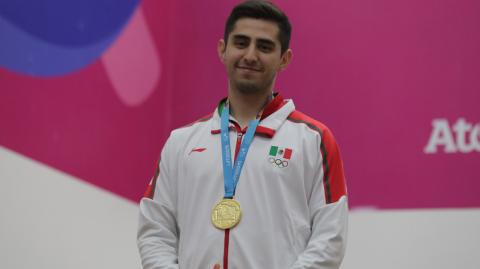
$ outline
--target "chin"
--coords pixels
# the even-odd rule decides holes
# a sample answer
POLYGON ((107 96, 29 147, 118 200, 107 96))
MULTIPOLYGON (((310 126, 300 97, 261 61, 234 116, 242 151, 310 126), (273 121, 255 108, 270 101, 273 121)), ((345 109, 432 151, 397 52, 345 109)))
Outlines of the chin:
POLYGON ((243 94, 256 94, 260 93, 264 91, 258 84, 246 82, 237 82, 236 85, 235 85, 239 92, 240 92, 243 94))
POLYGON ((270 87, 271 88, 269 84, 264 85, 262 84, 247 82, 238 82, 234 83, 235 87, 238 91, 239 92, 245 95, 253 95, 264 94, 270 91, 270 87))

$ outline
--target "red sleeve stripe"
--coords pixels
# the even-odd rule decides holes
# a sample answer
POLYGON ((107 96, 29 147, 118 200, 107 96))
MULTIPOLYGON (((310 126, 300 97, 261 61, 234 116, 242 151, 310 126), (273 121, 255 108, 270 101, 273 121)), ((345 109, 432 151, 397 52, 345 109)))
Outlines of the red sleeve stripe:
POLYGON ((321 137, 320 153, 322 154, 323 177, 322 181, 324 186, 326 202, 331 203, 338 201, 343 196, 347 194, 344 173, 342 161, 338 147, 332 134, 326 126, 319 122, 297 111, 293 111, 287 119, 293 122, 306 124, 311 129, 318 132, 321 137))
POLYGON ((160 173, 160 169, 159 168, 160 162, 158 162, 157 167, 155 173, 148 186, 147 189, 144 194, 144 198, 154 199, 153 198, 154 194, 156 185, 157 179, 160 173))
POLYGON ((341 197, 347 194, 343 165, 340 152, 337 144, 334 138, 329 129, 325 129, 323 133, 322 140, 322 151, 324 167, 325 187, 330 195, 331 196, 327 196, 327 203, 337 202, 341 197))
POLYGON ((326 200, 327 204, 331 203, 332 199, 331 189, 330 189, 329 166, 327 159, 327 152, 323 143, 321 143, 322 163, 322 165, 324 173, 324 178, 323 182, 325 191, 326 200))

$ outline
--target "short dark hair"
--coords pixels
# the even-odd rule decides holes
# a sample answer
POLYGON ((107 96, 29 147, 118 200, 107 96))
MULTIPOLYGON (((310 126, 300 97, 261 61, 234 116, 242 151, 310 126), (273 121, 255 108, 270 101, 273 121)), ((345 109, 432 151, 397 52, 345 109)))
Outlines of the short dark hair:
POLYGON ((247 0, 234 7, 226 22, 224 36, 225 43, 227 43, 229 35, 232 32, 236 22, 242 18, 249 18, 260 19, 275 22, 279 28, 279 32, 278 36, 281 46, 281 55, 289 48, 291 33, 291 25, 287 16, 279 8, 269 1, 257 0, 247 0))

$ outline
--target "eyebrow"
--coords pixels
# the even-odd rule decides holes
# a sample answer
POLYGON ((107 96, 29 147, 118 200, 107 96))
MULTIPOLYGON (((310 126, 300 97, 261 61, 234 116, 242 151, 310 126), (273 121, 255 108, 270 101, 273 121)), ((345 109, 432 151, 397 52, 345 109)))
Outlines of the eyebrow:
POLYGON ((233 37, 234 40, 249 40, 250 38, 248 36, 239 34, 235 34, 233 37))
POLYGON ((260 38, 261 39, 258 39, 257 43, 264 45, 267 45, 272 47, 273 48, 274 48, 276 44, 272 41, 268 39, 264 39, 260 38))
MULTIPOLYGON (((257 43, 258 43, 275 47, 275 42, 272 41, 272 40, 264 38, 259 38, 258 40, 257 38, 257 43)), ((235 34, 234 36, 233 34, 233 39, 236 40, 250 40, 251 38, 245 35, 239 34, 235 34)))

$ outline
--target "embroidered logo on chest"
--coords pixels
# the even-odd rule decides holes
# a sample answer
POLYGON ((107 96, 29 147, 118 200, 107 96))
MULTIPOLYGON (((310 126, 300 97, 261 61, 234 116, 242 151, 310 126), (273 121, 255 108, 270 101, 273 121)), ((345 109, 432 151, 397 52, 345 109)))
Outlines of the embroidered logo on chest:
POLYGON ((269 151, 268 161, 273 165, 279 168, 284 168, 288 167, 289 162, 293 153, 292 149, 288 148, 275 146, 271 146, 271 147, 269 151))

